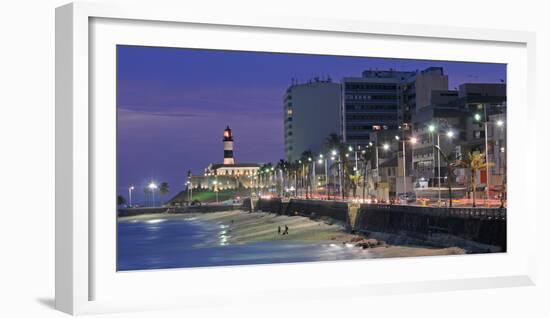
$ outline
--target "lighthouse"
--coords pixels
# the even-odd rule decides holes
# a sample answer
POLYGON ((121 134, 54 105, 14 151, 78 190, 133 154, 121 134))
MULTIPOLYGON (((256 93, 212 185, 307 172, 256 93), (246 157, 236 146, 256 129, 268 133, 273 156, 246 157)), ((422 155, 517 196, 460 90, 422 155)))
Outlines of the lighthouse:
POLYGON ((235 164, 235 162, 233 156, 233 138, 231 129, 230 129, 228 125, 227 127, 224 131, 223 137, 224 153, 224 159, 223 164, 226 165, 231 165, 235 164))

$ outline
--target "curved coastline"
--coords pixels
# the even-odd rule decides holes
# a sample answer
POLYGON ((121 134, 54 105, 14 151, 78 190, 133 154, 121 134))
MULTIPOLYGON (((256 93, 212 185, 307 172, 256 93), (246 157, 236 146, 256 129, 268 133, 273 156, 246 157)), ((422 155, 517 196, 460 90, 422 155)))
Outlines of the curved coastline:
POLYGON ((344 225, 331 219, 325 219, 313 220, 308 217, 279 215, 265 212, 247 212, 240 210, 232 211, 205 213, 196 213, 174 214, 168 213, 143 215, 119 218, 120 222, 131 221, 172 220, 189 220, 201 222, 205 224, 217 224, 225 237, 224 245, 250 245, 267 242, 271 242, 275 244, 303 244, 312 246, 319 245, 343 245, 357 249, 368 250, 368 254, 360 255, 351 259, 364 258, 379 258, 425 256, 447 255, 466 254, 465 250, 455 247, 442 248, 426 246, 404 245, 390 245, 378 240, 346 232, 344 225), (277 228, 281 226, 282 233, 286 224, 289 228, 288 235, 280 235, 277 228))

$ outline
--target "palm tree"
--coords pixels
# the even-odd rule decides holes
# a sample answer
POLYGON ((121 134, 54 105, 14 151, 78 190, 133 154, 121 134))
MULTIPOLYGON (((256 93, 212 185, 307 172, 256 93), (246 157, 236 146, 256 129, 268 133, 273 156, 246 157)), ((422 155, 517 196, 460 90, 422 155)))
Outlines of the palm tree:
POLYGON ((145 188, 144 186, 143 192, 144 190, 145 200, 146 206, 148 205, 147 201, 148 201, 149 194, 153 193, 152 192, 150 188, 146 186, 145 188))
POLYGON ((165 195, 169 193, 169 186, 167 182, 162 182, 160 185, 159 189, 159 193, 161 198, 161 206, 163 205, 162 198, 165 195))
POLYGON ((284 172, 286 168, 285 165, 286 161, 282 159, 281 158, 277 164, 276 163, 275 169, 275 173, 280 173, 280 177, 278 177, 276 178, 277 182, 277 190, 280 196, 282 194, 284 186, 284 172))
POLYGON ((357 190, 358 185, 361 180, 362 176, 357 174, 351 174, 349 177, 349 183, 352 190, 353 197, 356 198, 357 190))
POLYGON ((362 151, 358 159, 362 162, 363 166, 363 175, 361 179, 362 179, 362 197, 364 203, 365 198, 365 194, 367 183, 368 185, 367 173, 369 165, 367 164, 372 160, 374 153, 372 149, 373 148, 366 148, 368 149, 362 151))
POLYGON ((492 164, 486 161, 485 154, 475 151, 477 152, 470 152, 467 158, 462 160, 457 160, 456 166, 459 167, 470 169, 470 185, 472 189, 473 197, 472 206, 476 208, 476 186, 477 188, 476 178, 477 172, 481 170, 488 169, 492 164))
POLYGON ((269 176, 271 172, 272 164, 270 163, 266 163, 268 164, 263 164, 260 168, 259 172, 261 180, 261 187, 264 188, 269 188, 268 182, 269 176))
POLYGON ((461 166, 461 163, 453 158, 453 156, 444 153, 440 147, 434 144, 434 148, 439 152, 441 156, 444 160, 446 164, 447 170, 447 183, 449 199, 449 207, 452 207, 452 180, 456 179, 456 175, 454 172, 457 167, 461 166))
POLYGON ((328 151, 333 151, 333 150, 338 152, 338 158, 337 162, 339 175, 341 176, 342 184, 340 184, 341 192, 342 199, 345 199, 346 187, 346 181, 348 169, 348 161, 346 155, 345 157, 346 148, 345 144, 341 142, 340 137, 335 133, 331 133, 327 138, 325 142, 325 146, 330 150, 328 151))
POLYGON ((292 176, 293 174, 294 180, 294 195, 297 196, 298 194, 298 177, 301 166, 301 165, 298 160, 295 160, 293 163, 292 162, 290 167, 291 171, 292 176))
POLYGON ((343 149, 344 147, 343 143, 341 141, 340 137, 335 133, 330 133, 325 142, 325 146, 330 150, 335 150, 339 151, 343 149))
POLYGON ((126 199, 121 195, 118 195, 117 198, 117 204, 118 206, 122 205, 126 203, 126 199))
POLYGON ((302 153, 301 157, 302 165, 302 175, 303 185, 301 186, 305 187, 305 194, 307 199, 309 194, 308 190, 310 187, 311 182, 310 181, 310 175, 311 171, 310 166, 310 161, 311 163, 313 156, 313 152, 312 154, 311 150, 307 150, 302 153))

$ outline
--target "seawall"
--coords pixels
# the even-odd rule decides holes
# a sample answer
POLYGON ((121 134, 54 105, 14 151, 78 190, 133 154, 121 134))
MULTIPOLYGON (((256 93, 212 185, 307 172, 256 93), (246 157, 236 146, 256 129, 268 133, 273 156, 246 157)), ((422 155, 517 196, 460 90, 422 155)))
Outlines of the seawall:
POLYGON ((254 209, 283 215, 299 215, 313 218, 320 217, 328 217, 343 222, 350 229, 361 231, 378 232, 391 234, 408 235, 420 239, 430 240, 437 234, 443 234, 478 243, 500 247, 502 251, 506 251, 506 209, 470 208, 439 208, 399 205, 357 204, 340 201, 309 200, 292 199, 286 203, 277 198, 267 200, 260 199, 254 205, 254 209))
POLYGON ((239 204, 237 205, 200 205, 180 207, 163 207, 141 208, 118 208, 117 213, 118 217, 123 217, 150 214, 173 213, 202 213, 217 212, 226 211, 239 210, 243 209, 243 205, 239 204))

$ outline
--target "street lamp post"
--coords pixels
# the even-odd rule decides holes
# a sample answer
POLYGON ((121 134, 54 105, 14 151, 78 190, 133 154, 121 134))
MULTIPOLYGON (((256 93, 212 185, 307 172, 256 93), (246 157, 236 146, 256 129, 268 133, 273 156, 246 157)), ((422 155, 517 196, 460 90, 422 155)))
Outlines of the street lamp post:
POLYGON ((156 188, 157 190, 157 185, 153 182, 151 182, 148 186, 151 191, 152 195, 152 205, 154 208, 155 204, 155 199, 154 192, 156 188))
MULTIPOLYGON (((411 176, 416 178, 416 175, 414 167, 414 146, 416 143, 417 142, 417 138, 416 137, 412 137, 410 140, 411 144, 411 172, 414 174, 411 176)), ((413 188, 414 190, 414 186, 413 184, 413 188)))
MULTIPOLYGON (((441 177, 440 162, 440 153, 441 152, 437 151, 438 165, 437 169, 438 173, 437 175, 438 183, 438 206, 440 206, 441 200, 441 186, 440 181, 441 177)), ((433 137, 434 133, 435 132, 437 140, 437 148, 440 149, 440 142, 439 133, 440 132, 436 131, 436 127, 432 124, 430 125, 429 125, 428 129, 431 134, 432 138, 432 142, 433 144, 434 135, 433 137)), ((432 159, 434 170, 434 176, 435 174, 435 148, 433 151, 432 159)))
MULTIPOLYGON (((378 143, 375 147, 376 167, 376 176, 378 180, 379 174, 379 158, 378 147, 378 143)), ((372 142, 370 145, 372 146, 372 142)))
POLYGON ((437 134, 437 145, 438 149, 437 153, 438 163, 438 206, 442 205, 441 204, 441 176, 440 153, 439 148, 440 150, 440 137, 438 132, 437 134))
MULTIPOLYGON (((333 182, 333 186, 335 189, 336 181, 336 174, 332 174, 332 170, 331 172, 333 179, 332 184, 333 182)), ((331 161, 335 162, 336 161, 335 154, 336 152, 334 151, 332 152, 331 161)), ((335 192, 334 194, 333 192, 333 198, 337 197, 336 196, 335 192)))
MULTIPOLYGON (((403 138, 402 143, 403 161, 403 196, 405 199, 405 203, 406 201, 406 178, 406 151, 405 142, 406 142, 405 138, 403 138)), ((399 136, 395 136, 396 140, 399 141, 399 136)))
POLYGON ((218 183, 217 179, 213 181, 214 186, 214 190, 216 197, 216 203, 219 203, 218 191, 218 187, 217 185, 218 183))
POLYGON ((329 185, 328 165, 328 158, 326 158, 324 159, 325 167, 325 190, 327 198, 328 201, 329 199, 329 193, 328 189, 329 185))
POLYGON ((315 178, 316 180, 315 167, 315 160, 314 162, 310 156, 307 161, 311 162, 311 167, 312 169, 311 173, 308 173, 309 186, 310 188, 309 192, 309 196, 312 200, 314 198, 313 195, 315 194, 317 187, 316 189, 316 185, 315 178))
MULTIPOLYGON (((489 163, 488 148, 488 122, 486 104, 481 104, 483 108, 484 120, 484 124, 485 146, 485 162, 487 163, 486 172, 486 205, 489 206, 490 194, 489 187, 490 189, 490 171, 488 163, 489 163)), ((474 114, 474 118, 476 121, 480 121, 482 117, 478 114, 474 114)))
POLYGON ((130 186, 128 189, 129 193, 129 206, 132 207, 132 191, 134 190, 134 186, 130 186))
POLYGON ((487 195, 486 193, 487 201, 487 206, 490 206, 490 170, 489 166, 488 145, 488 122, 486 105, 484 104, 483 104, 485 120, 484 119, 485 140, 485 152, 486 172, 487 178, 486 185, 486 189, 487 195))

